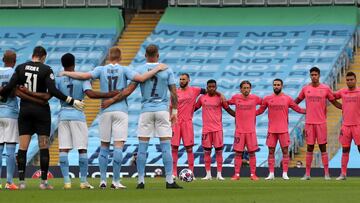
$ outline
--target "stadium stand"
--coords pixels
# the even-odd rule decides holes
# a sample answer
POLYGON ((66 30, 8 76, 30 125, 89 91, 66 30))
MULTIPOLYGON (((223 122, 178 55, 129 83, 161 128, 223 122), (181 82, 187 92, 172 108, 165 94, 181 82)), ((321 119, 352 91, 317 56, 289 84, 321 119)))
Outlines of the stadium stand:
MULTIPOLYGON (((358 43, 355 33, 358 10, 353 7, 330 6, 332 7, 248 8, 168 8, 153 32, 140 47, 131 65, 135 66, 144 62, 144 48, 147 44, 154 43, 160 46, 161 61, 170 65, 177 75, 182 72, 189 72, 192 78, 192 85, 204 87, 208 79, 213 78, 218 80, 219 91, 223 92, 228 98, 239 91, 240 80, 249 79, 253 84, 253 93, 262 96, 272 93, 271 81, 276 77, 284 79, 286 93, 295 98, 303 84, 309 82, 308 72, 309 66, 318 65, 322 71, 322 81, 334 87, 337 82, 336 78, 343 73, 352 58, 353 46, 358 43)), ((20 53, 18 62, 28 60, 33 46, 40 44, 46 46, 49 52, 47 63, 53 67, 55 72, 60 71, 59 59, 64 52, 73 52, 77 58, 77 70, 87 71, 103 62, 108 48, 114 43, 123 27, 122 19, 117 9, 98 9, 63 9, 62 14, 46 9, 30 9, 22 10, 23 15, 18 15, 12 10, 3 10, 0 14, 7 17, 2 19, 14 19, 11 24, 5 20, 0 20, 1 26, 0 34, 1 50, 11 48, 20 53), (34 20, 29 24, 29 15, 34 20), (97 17, 100 12, 102 16, 101 20, 97 17)), ((128 100, 130 108, 129 139, 124 148, 124 165, 130 165, 132 155, 137 149, 136 127, 140 108, 140 94, 137 90, 128 100)), ((98 165, 97 159, 99 147, 97 110, 91 111, 87 110, 89 128, 89 165, 98 165)), ((257 128, 260 150, 257 154, 257 166, 267 166, 267 149, 265 145, 267 126, 267 114, 257 118, 257 128)), ((232 165, 233 159, 232 149, 234 126, 234 119, 224 114, 224 134, 225 138, 224 165, 232 165)), ((302 144, 303 116, 291 112, 290 120, 292 143, 292 156, 302 144)), ((202 149, 200 145, 201 123, 201 113, 197 112, 194 118, 196 141, 194 150, 196 165, 202 165, 202 149)), ((152 140, 149 149, 148 165, 161 165, 161 155, 158 140, 152 140)), ((49 1, 43 0, 41 6, 53 4, 61 7, 61 3, 66 6, 82 2, 80 1, 49 1)), ((56 116, 59 109, 58 103, 53 101, 51 105, 53 122, 53 133, 57 128, 56 116)), ((183 5, 205 5, 210 2, 215 5, 216 1, 190 1, 182 0, 183 5)), ((221 5, 256 3, 261 1, 233 1, 223 0, 221 5)), ((78 165, 77 153, 73 151, 69 155, 70 165, 78 165)), ((127 33, 128 37, 145 29, 130 25, 128 29, 135 28, 127 33)), ((126 42, 122 38, 119 42, 120 47, 142 41, 133 39, 126 42)), ((186 165, 186 155, 180 154, 179 165, 186 165)), ((86 6, 100 4, 104 1, 86 1, 86 6)), ((6 2, 19 6, 19 1, 0 1, 0 7, 6 2)), ((132 56, 123 51, 127 61, 123 64, 129 63, 132 56)), ((288 4, 305 2, 309 1, 288 0, 288 4)), ((33 154, 37 153, 37 144, 32 143, 33 154)), ((52 154, 53 164, 57 165, 56 154, 52 154)), ((274 0, 273 5, 286 3, 274 0)), ((153 28, 149 26, 146 31, 151 32, 153 28)), ((93 105, 93 109, 98 107, 98 103, 93 105)), ((177 0, 173 5, 180 5, 177 0)), ((123 1, 107 1, 120 3, 123 1)), ((132 49, 137 51, 138 47, 132 49)), ((335 120, 340 118, 335 116, 335 120)))
MULTIPOLYGON (((115 9, 98 8, 96 9, 62 9, 60 13, 58 9, 50 9, 2 10, 0 13, 0 53, 7 49, 12 49, 18 53, 18 64, 31 59, 32 48, 37 45, 41 45, 47 48, 48 54, 46 63, 50 65, 55 73, 61 71, 60 57, 67 52, 71 52, 76 56, 77 70, 84 71, 90 70, 103 62, 108 50, 114 43, 117 39, 123 26, 123 22, 119 10, 115 9), (97 16, 101 12, 101 19, 97 16)), ((52 135, 56 134, 57 124, 57 117, 60 107, 58 100, 52 99, 50 103, 52 115, 52 135)), ((38 152, 37 137, 33 136, 31 144, 28 151, 29 163, 38 152)), ((51 158, 57 165, 56 154, 52 154, 51 158)), ((57 149, 52 152, 58 153, 57 149)))
MULTIPOLYGON (((207 80, 211 78, 217 79, 219 84, 219 90, 229 97, 239 91, 239 84, 241 80, 248 79, 254 83, 253 93, 262 96, 272 93, 271 81, 277 76, 285 80, 285 92, 295 98, 302 86, 309 81, 308 72, 309 66, 318 65, 322 71, 322 81, 332 86, 336 83, 335 79, 341 69, 346 67, 352 54, 351 50, 355 40, 354 35, 356 23, 357 9, 349 7, 293 8, 282 9, 278 8, 228 8, 224 9, 214 8, 189 8, 168 8, 156 28, 143 44, 131 65, 135 66, 144 62, 144 48, 147 44, 154 43, 160 46, 161 62, 169 64, 177 74, 184 72, 190 73, 193 85, 204 87, 207 80)), ((123 163, 130 166, 132 153, 136 151, 137 142, 136 133, 137 118, 140 108, 139 90, 134 95, 130 96, 128 102, 130 107, 129 130, 129 137, 124 150, 126 154, 123 163)), ((263 115, 257 119, 257 128, 260 150, 257 154, 258 166, 266 166, 267 150, 265 143, 267 127, 267 116, 263 115)), ((234 120, 224 114, 224 133, 225 139, 224 164, 232 165, 232 147, 234 127, 234 120)), ((302 139, 303 117, 297 114, 291 113, 290 118, 292 141, 292 154, 299 146, 302 139)), ((194 150, 196 165, 202 164, 202 150, 200 146, 201 122, 201 113, 197 112, 194 119, 196 142, 194 150)), ((148 165, 161 165, 158 142, 155 138, 151 143, 149 150, 148 165)), ((90 164, 97 165, 97 156, 98 148, 94 147, 89 161, 90 164)), ((179 165, 186 164, 186 155, 180 154, 179 165)), ((97 133, 97 129, 92 127, 90 133, 97 133)))

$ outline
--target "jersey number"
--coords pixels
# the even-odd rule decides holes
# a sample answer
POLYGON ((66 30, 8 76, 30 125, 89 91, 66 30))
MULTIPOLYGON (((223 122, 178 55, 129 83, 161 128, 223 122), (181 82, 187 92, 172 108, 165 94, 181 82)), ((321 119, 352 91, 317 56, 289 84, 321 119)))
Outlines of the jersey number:
POLYGON ((151 93, 151 97, 158 97, 158 94, 156 92, 156 87, 158 82, 158 78, 155 76, 150 79, 153 81, 153 85, 151 93))
POLYGON ((108 76, 108 87, 109 91, 111 91, 116 90, 116 86, 118 78, 118 76, 108 76))
POLYGON ((73 96, 73 84, 69 84, 68 86, 67 84, 67 88, 69 88, 69 94, 72 98, 73 96))
POLYGON ((37 90, 37 74, 33 74, 33 73, 26 72, 25 75, 27 77, 26 80, 25 87, 28 88, 29 91, 36 92, 37 90))

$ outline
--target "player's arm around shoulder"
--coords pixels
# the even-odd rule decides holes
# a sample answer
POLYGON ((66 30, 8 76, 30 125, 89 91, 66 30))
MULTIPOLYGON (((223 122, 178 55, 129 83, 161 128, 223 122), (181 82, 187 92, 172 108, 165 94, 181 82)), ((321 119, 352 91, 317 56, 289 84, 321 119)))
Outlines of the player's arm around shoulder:
POLYGON ((302 108, 296 103, 295 102, 290 96, 286 95, 287 98, 289 103, 289 107, 298 113, 302 114, 306 114, 306 109, 302 108))
POLYGON ((221 94, 220 99, 222 106, 226 111, 227 113, 233 117, 235 117, 235 111, 232 109, 230 107, 225 96, 224 95, 220 93, 221 94))
POLYGON ((160 64, 151 70, 146 72, 142 74, 136 74, 133 79, 134 81, 139 82, 144 82, 149 79, 151 78, 157 73, 161 71, 165 71, 169 67, 165 64, 160 63, 160 64))
POLYGON ((172 108, 170 112, 171 117, 170 117, 172 124, 175 124, 177 121, 178 105, 178 100, 176 86, 175 84, 169 84, 168 86, 170 93, 171 104, 172 108))
POLYGON ((334 94, 330 88, 330 87, 327 88, 328 90, 327 98, 336 108, 341 109, 342 109, 342 104, 336 100, 336 96, 335 98, 334 94))
POLYGON ((265 111, 268 107, 268 103, 267 100, 268 102, 268 97, 264 97, 264 99, 262 99, 260 106, 256 111, 256 116, 260 115, 265 112, 265 111))
POLYGON ((134 82, 131 82, 127 87, 119 92, 114 96, 108 99, 102 101, 101 108, 107 108, 111 105, 117 102, 121 101, 126 98, 133 92, 134 92, 137 87, 138 83, 134 82))

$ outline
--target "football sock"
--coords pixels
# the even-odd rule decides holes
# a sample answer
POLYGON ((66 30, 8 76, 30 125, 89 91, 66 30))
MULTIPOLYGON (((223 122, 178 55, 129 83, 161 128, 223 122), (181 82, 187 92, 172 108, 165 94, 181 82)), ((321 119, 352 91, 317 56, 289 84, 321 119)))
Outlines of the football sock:
POLYGON ((69 175, 69 168, 68 153, 66 152, 60 152, 59 154, 60 168, 64 179, 64 183, 70 183, 71 181, 69 175))
POLYGON ((223 157, 222 154, 223 151, 221 150, 217 150, 215 151, 216 155, 217 168, 217 172, 221 172, 222 170, 223 157))
MULTIPOLYGON (((6 144, 7 157, 6 161, 7 173, 7 182, 9 183, 13 183, 13 178, 15 167, 15 153, 16 145, 14 144, 6 144)), ((0 166, 2 165, 0 160, 0 166)), ((0 170, 0 175, 1 173, 1 168, 0 170)))
POLYGON ((187 152, 188 164, 189 168, 194 174, 194 155, 192 147, 188 149, 187 148, 187 152))
POLYGON ((164 141, 160 141, 160 145, 162 153, 162 157, 165 170, 166 179, 166 183, 167 182, 171 184, 173 183, 172 172, 172 162, 173 162, 171 154, 171 147, 170 140, 162 140, 164 141))
POLYGON ((123 158, 123 148, 121 147, 122 148, 118 147, 120 148, 114 148, 113 155, 113 182, 119 182, 120 180, 120 176, 121 166, 123 158))
POLYGON ((40 162, 41 176, 41 180, 47 180, 47 175, 49 167, 49 149, 40 149, 40 162))
POLYGON ((177 170, 178 154, 178 147, 176 146, 172 146, 172 152, 173 164, 172 168, 173 166, 173 175, 176 176, 177 176, 177 170))
POLYGON ((275 162, 275 158, 274 154, 269 154, 268 157, 268 163, 269 171, 270 173, 274 173, 275 162))
POLYGON ((252 175, 256 175, 256 156, 254 152, 253 154, 249 154, 249 158, 250 172, 252 175))
POLYGON ((329 175, 329 167, 328 163, 329 165, 328 154, 327 152, 322 152, 321 154, 323 166, 324 168, 324 173, 325 175, 329 175))
POLYGON ((18 152, 17 160, 18 164, 18 168, 19 178, 20 181, 24 181, 25 179, 25 173, 27 158, 27 150, 23 150, 19 149, 18 152))
POLYGON ((349 159, 349 152, 344 152, 342 153, 341 164, 341 173, 346 176, 347 174, 347 167, 349 159))
POLYGON ((4 144, 0 144, 0 182, 1 184, 1 179, 2 165, 2 157, 4 146, 4 144))
POLYGON ((211 170, 211 151, 205 150, 204 151, 204 159, 205 169, 207 172, 211 170))
POLYGON ((107 182, 106 181, 106 177, 108 162, 109 148, 107 147, 102 147, 104 146, 100 147, 99 160, 100 177, 101 181, 107 182))
POLYGON ((143 141, 139 140, 138 152, 136 164, 138 173, 138 183, 145 183, 144 177, 145 175, 145 170, 147 155, 147 151, 149 143, 147 141, 143 141))
POLYGON ((310 176, 311 166, 313 158, 313 152, 306 152, 306 176, 310 176))
POLYGON ((234 170, 235 174, 240 174, 241 167, 242 163, 242 155, 239 153, 235 153, 235 158, 234 162, 235 162, 234 166, 235 168, 234 170))
POLYGON ((289 158, 289 154, 287 153, 285 154, 283 154, 283 162, 282 160, 283 168, 283 172, 287 172, 286 173, 288 172, 289 158))
POLYGON ((80 182, 83 183, 87 182, 88 166, 88 160, 87 153, 79 153, 79 160, 80 176, 80 182))

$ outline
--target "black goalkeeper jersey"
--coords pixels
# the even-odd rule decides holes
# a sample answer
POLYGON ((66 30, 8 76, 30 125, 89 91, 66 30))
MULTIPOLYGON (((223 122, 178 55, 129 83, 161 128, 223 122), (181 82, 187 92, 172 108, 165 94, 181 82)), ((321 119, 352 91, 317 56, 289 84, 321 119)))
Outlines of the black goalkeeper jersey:
MULTIPOLYGON (((39 62, 34 62, 30 61, 17 66, 13 75, 8 84, 3 89, 1 92, 1 96, 7 97, 11 93, 12 89, 16 87, 17 85, 21 85, 25 86, 28 90, 32 92, 43 93, 49 92, 53 96, 54 96, 63 101, 68 97, 65 95, 56 88, 55 81, 55 77, 52 70, 50 66, 43 64, 39 62)), ((21 100, 20 106, 33 105, 40 106, 33 102, 25 100, 21 100)))

